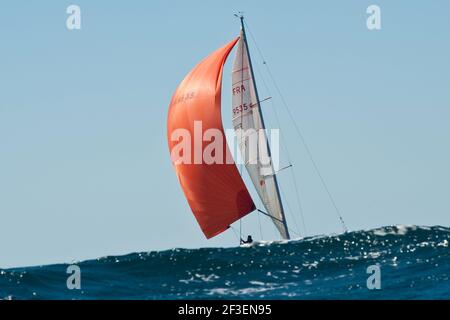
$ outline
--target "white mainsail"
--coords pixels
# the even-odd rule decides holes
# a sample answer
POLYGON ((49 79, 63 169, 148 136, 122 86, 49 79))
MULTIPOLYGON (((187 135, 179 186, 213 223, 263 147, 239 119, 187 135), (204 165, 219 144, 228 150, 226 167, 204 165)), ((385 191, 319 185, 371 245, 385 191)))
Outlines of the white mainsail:
POLYGON ((245 33, 242 29, 240 39, 237 45, 237 49, 232 71, 232 116, 234 128, 242 159, 248 173, 265 208, 281 235, 283 239, 289 239, 289 234, 286 223, 277 183, 272 161, 268 147, 268 144, 255 85, 245 38, 245 33))

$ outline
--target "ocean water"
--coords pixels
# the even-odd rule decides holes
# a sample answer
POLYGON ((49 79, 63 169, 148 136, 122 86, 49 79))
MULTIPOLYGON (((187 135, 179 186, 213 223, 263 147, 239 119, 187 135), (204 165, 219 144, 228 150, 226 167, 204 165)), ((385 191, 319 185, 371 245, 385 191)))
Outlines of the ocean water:
POLYGON ((176 249, 106 257, 77 263, 81 270, 81 290, 69 290, 66 285, 68 265, 62 264, 0 270, 0 299, 450 299, 450 228, 442 227, 392 226, 366 231, 360 231, 332 236, 321 236, 283 242, 267 242, 255 243, 249 246, 230 248, 176 249), (368 290, 366 282, 369 275, 366 269, 372 265, 379 265, 381 289, 368 290))

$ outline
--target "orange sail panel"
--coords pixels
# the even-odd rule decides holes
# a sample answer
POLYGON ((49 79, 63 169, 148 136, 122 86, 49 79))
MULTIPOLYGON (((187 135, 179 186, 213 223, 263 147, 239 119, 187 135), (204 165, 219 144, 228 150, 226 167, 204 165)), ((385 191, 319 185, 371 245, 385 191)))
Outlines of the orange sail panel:
POLYGON ((203 232, 208 239, 228 229, 229 225, 254 210, 255 206, 233 160, 225 138, 221 115, 221 91, 223 66, 230 52, 239 39, 237 38, 208 56, 191 71, 179 85, 172 98, 169 108, 167 127, 167 137, 173 165, 186 198, 203 232), (214 163, 204 158, 204 153, 211 150, 210 144, 221 142, 216 140, 222 140, 222 148, 211 153, 214 157, 214 163), (210 130, 221 133, 221 139, 213 138, 206 132, 210 130), (218 162, 218 154, 222 154, 218 162))

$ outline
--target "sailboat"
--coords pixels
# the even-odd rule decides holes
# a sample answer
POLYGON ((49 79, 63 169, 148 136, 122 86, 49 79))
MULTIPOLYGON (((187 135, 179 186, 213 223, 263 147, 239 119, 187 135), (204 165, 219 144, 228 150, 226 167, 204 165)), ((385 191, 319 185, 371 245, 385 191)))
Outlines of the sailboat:
MULTIPOLYGON (((266 129, 252 64, 243 16, 240 15, 241 30, 240 35, 208 56, 192 69, 180 84, 174 93, 170 103, 167 122, 167 137, 173 165, 183 192, 196 219, 206 238, 211 238, 229 229, 231 224, 256 211, 270 217, 283 240, 291 238, 284 210, 277 177, 271 158, 271 151, 266 134, 258 134, 266 129), (215 140, 225 138, 221 114, 221 96, 223 68, 228 56, 235 46, 236 50, 232 70, 232 120, 243 164, 262 204, 263 208, 257 208, 235 162, 223 161, 208 163, 199 160, 210 146, 208 141, 200 140, 200 146, 196 138, 203 137, 208 130, 217 130, 223 138, 216 136, 215 140), (251 161, 252 154, 249 150, 248 140, 252 138, 257 140, 257 161, 251 161), (242 132, 250 132, 247 136, 243 136, 242 132), (193 161, 181 161, 179 160, 193 159, 193 161), (188 135, 180 134, 180 130, 188 135), (270 160, 262 162, 262 158, 270 160)), ((221 152, 224 159, 230 159, 230 149, 225 141, 221 152)))

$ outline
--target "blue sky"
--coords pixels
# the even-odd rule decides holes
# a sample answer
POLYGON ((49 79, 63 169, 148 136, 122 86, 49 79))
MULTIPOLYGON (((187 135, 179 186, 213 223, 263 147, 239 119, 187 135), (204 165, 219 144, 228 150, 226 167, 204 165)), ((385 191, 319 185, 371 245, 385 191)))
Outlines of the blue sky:
MULTIPOLYGON (((166 116, 171 95, 184 76, 200 59, 238 35, 239 25, 233 13, 239 10, 245 11, 251 29, 297 121, 350 229, 364 229, 393 224, 450 225, 448 194, 450 187, 450 127, 448 123, 450 116, 450 6, 448 1, 348 1, 169 1, 1 1, 0 13, 0 267, 42 264, 177 247, 236 246, 236 237, 231 230, 207 242, 194 220, 171 166, 166 139, 166 116), (82 30, 67 31, 65 10, 70 3, 81 6, 82 30), (366 29, 366 9, 371 3, 381 6, 382 28, 379 32, 366 29)), ((299 185, 308 235, 340 232, 338 220, 280 101, 272 87, 273 102, 263 106, 268 126, 277 127, 272 108, 277 108, 299 185)), ((288 173, 281 172, 279 177, 291 210, 286 216, 295 230, 294 220, 300 221, 288 173)), ((224 73, 223 112, 225 127, 231 127, 229 87, 231 62, 230 58, 224 73)), ((257 213, 243 219, 243 232, 261 238, 257 213)), ((273 226, 261 215, 262 239, 277 239, 273 226)), ((254 44, 250 42, 256 69, 264 70, 254 44)), ((256 72, 257 81, 263 77, 269 82, 266 72, 256 72)), ((269 95, 261 84, 261 98, 269 95)))

